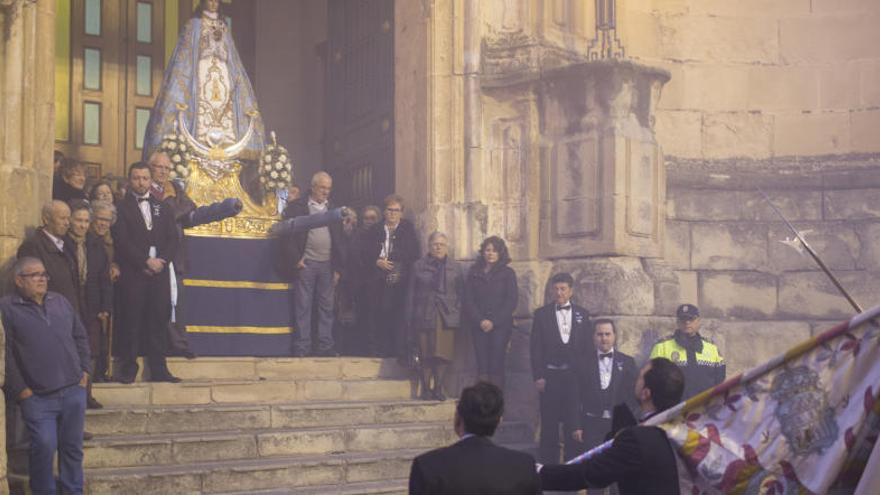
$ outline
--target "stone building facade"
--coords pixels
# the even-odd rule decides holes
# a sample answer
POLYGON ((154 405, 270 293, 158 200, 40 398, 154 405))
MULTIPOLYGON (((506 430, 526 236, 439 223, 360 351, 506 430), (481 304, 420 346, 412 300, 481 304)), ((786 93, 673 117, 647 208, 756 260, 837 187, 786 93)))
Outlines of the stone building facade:
MULTIPOLYGON (((852 312, 812 263, 778 241, 790 236, 756 190, 760 186, 798 228, 812 229, 814 245, 863 305, 875 305, 880 267, 880 42, 880 4, 872 0, 595 0, 422 0, 394 2, 394 125, 395 189, 404 191, 423 235, 437 228, 449 233, 458 258, 469 259, 485 236, 496 234, 508 240, 521 287, 518 327, 511 350, 509 385, 513 416, 532 416, 537 409, 527 361, 530 312, 545 302, 548 276, 563 269, 574 272, 579 300, 593 313, 618 318, 623 349, 642 359, 653 340, 673 330, 672 312, 679 302, 692 302, 704 309, 706 333, 718 341, 733 374, 756 364, 852 312)), ((38 222, 39 204, 49 197, 53 135, 54 0, 0 0, 0 191, 0 260, 12 256, 26 229, 38 222)), ((469 343, 462 339, 457 381, 464 384, 472 366, 469 343)))

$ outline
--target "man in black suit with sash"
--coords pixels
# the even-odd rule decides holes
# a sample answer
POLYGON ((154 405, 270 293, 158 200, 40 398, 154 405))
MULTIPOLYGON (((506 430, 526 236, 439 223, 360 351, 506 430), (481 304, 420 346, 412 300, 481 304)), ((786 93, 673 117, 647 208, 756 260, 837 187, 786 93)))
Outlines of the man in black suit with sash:
MULTIPOLYGON (((587 488, 603 488, 617 482, 620 495, 680 495, 676 458, 665 432, 661 428, 652 426, 633 426, 621 430, 608 447, 584 461, 570 465, 551 465, 539 466, 542 488, 546 490, 581 490, 587 488)), ((642 368, 635 386, 636 399, 641 409, 641 422, 677 404, 681 399, 684 388, 684 374, 675 364, 664 358, 654 358, 642 368)))
MULTIPOLYGON (((556 463, 560 461, 560 444, 559 425, 563 422, 563 432, 568 432, 575 429, 569 404, 577 403, 575 380, 575 362, 580 358, 577 351, 584 353, 584 348, 593 349, 588 333, 589 325, 588 313, 584 308, 571 304, 573 277, 567 273, 556 273, 550 281, 555 301, 534 311, 530 345, 532 373, 540 398, 541 429, 539 447, 539 461, 546 463, 556 463)), ((563 438, 565 460, 577 456, 576 444, 565 434, 563 438)))
POLYGON ((570 402, 570 406, 574 408, 573 414, 575 418, 573 437, 577 442, 582 442, 578 450, 584 452, 604 443, 607 434, 611 431, 612 410, 623 402, 632 412, 638 409, 633 393, 638 373, 634 358, 615 349, 617 329, 611 319, 601 318, 593 322, 592 348, 583 346, 575 367, 578 400, 570 402))
POLYGON ((178 237, 173 212, 149 193, 152 181, 150 166, 142 161, 129 166, 129 191, 117 205, 118 219, 112 230, 120 271, 119 286, 121 323, 116 330, 117 353, 121 361, 121 372, 117 379, 123 383, 133 383, 138 367, 136 361, 139 351, 147 358, 150 381, 180 382, 167 369, 165 354, 167 350, 167 332, 171 311, 170 285, 168 263, 175 258, 178 247, 178 237))
POLYGON ((409 484, 409 495, 539 495, 541 490, 532 455, 497 446, 490 439, 501 420, 504 404, 502 393, 498 386, 488 382, 480 382, 462 390, 454 418, 454 428, 461 439, 453 445, 428 452, 417 457, 412 463, 409 484))

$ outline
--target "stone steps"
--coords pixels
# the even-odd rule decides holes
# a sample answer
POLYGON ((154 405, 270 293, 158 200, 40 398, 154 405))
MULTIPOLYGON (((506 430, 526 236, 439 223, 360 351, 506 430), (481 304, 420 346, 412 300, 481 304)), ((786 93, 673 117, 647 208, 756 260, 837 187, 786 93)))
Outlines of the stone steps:
POLYGON ((249 430, 273 428, 298 428, 340 426, 360 424, 387 424, 421 422, 451 422, 455 406, 453 401, 437 402, 398 400, 386 401, 287 403, 268 405, 252 405, 248 404, 126 407, 119 406, 87 411, 87 430, 99 436, 112 435, 135 435, 183 432, 201 432, 231 430, 249 430))
POLYGON ((188 380, 178 383, 137 382, 132 384, 102 383, 93 385, 93 393, 96 399, 106 406, 185 405, 260 403, 279 403, 303 401, 333 401, 398 400, 411 398, 412 385, 409 380, 375 379, 296 379, 259 380, 226 380, 208 381, 188 380))
MULTIPOLYGON (((271 495, 288 493, 335 494, 406 494, 410 462, 415 455, 455 441, 452 423, 455 401, 413 401, 413 384, 395 360, 362 358, 244 358, 169 359, 170 370, 185 381, 177 384, 138 381, 133 384, 101 383, 94 386, 94 395, 106 408, 87 411, 86 428, 96 436, 85 444, 86 494, 178 494, 271 495)), ((533 446, 532 426, 524 423, 504 423, 495 438, 498 443, 528 449, 533 446)), ((10 481, 15 493, 23 493, 27 464, 26 450, 10 449, 10 481)))

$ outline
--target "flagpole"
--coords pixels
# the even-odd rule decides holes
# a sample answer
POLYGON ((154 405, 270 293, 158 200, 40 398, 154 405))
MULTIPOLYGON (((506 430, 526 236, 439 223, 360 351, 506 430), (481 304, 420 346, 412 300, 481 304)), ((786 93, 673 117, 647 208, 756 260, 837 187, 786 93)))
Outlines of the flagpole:
POLYGON ((828 277, 853 308, 860 314, 864 311, 858 303, 847 291, 819 256, 807 242, 801 234, 786 218, 782 213, 774 204, 763 190, 756 188, 768 203, 772 209, 783 221, 788 228, 793 232, 797 239, 820 268, 828 277))

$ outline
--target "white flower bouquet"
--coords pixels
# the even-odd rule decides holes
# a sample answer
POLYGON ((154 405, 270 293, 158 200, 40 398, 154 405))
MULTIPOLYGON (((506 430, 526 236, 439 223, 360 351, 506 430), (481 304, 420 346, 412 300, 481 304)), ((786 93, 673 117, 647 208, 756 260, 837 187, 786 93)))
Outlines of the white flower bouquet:
POLYGON ((284 147, 277 144, 276 136, 273 130, 270 134, 272 143, 265 147, 261 156, 259 167, 259 173, 260 181, 266 191, 271 192, 282 189, 286 189, 292 182, 293 178, 292 173, 292 163, 290 162, 288 150, 284 147))
POLYGON ((191 157, 191 151, 183 136, 176 132, 174 133, 165 135, 160 145, 160 151, 166 153, 172 163, 172 169, 169 174, 171 180, 179 179, 185 181, 190 176, 189 164, 191 157))

